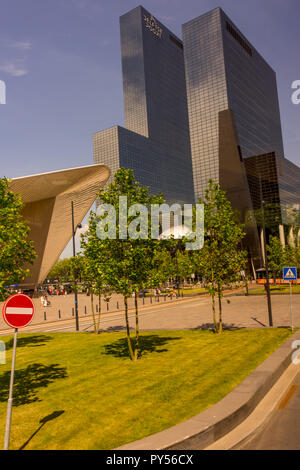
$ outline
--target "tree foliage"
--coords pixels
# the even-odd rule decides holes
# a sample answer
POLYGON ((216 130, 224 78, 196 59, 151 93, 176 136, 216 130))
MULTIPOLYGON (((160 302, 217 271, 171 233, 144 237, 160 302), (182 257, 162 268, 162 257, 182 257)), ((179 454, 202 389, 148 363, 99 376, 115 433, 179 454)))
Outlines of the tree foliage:
POLYGON ((72 258, 65 258, 63 259, 59 259, 51 269, 47 277, 50 279, 57 279, 60 283, 67 282, 74 279, 73 278, 73 265, 72 258))
POLYGON ((275 278, 282 278, 283 272, 283 267, 287 266, 291 266, 300 267, 300 247, 295 245, 295 247, 287 245, 284 247, 278 237, 274 237, 270 236, 269 244, 267 245, 267 249, 269 268, 275 278))
POLYGON ((222 300, 224 288, 240 280, 241 278, 241 272, 244 268, 245 262, 246 252, 240 249, 240 243, 245 234, 242 225, 237 222, 235 213, 232 208, 229 200, 227 199, 225 191, 221 190, 219 185, 209 179, 209 185, 206 191, 204 200, 200 199, 199 202, 204 204, 205 230, 205 240, 203 249, 193 255, 196 267, 202 274, 206 286, 212 299, 212 306, 214 327, 216 332, 221 332, 223 327, 222 312, 222 300), (217 296, 219 307, 219 320, 216 319, 215 298, 217 296))
POLYGON ((21 214, 23 205, 21 196, 12 192, 9 187, 9 182, 5 177, 0 180, 0 300, 4 300, 8 294, 8 286, 14 284, 19 284, 25 277, 29 276, 30 270, 24 265, 32 264, 35 258, 35 252, 33 242, 29 240, 29 236, 30 228, 27 222, 23 218, 21 214))
MULTIPOLYGON (((146 230, 143 224, 138 224, 139 237, 134 239, 128 235, 125 239, 121 237, 120 215, 121 211, 119 196, 126 196, 128 207, 134 204, 142 204, 149 208, 151 204, 160 204, 164 202, 161 195, 157 196, 149 194, 149 189, 140 185, 134 178, 133 171, 121 168, 114 174, 114 181, 104 190, 100 190, 98 197, 102 204, 114 206, 115 216, 113 221, 107 213, 100 216, 92 211, 89 222, 89 230, 83 236, 82 248, 89 267, 96 280, 99 275, 105 284, 117 293, 123 295, 125 308, 126 331, 130 358, 134 361, 139 357, 139 338, 138 295, 140 290, 155 284, 158 279, 158 269, 156 269, 159 259, 156 255, 161 246, 160 241, 151 239, 150 210, 147 216, 148 223, 146 230), (135 342, 131 341, 128 313, 128 297, 135 296, 135 342), (98 224, 104 221, 107 228, 111 222, 115 222, 116 230, 115 238, 99 239, 97 232, 98 224)), ((126 218, 125 224, 126 234, 130 224, 138 218, 132 215, 126 218)), ((136 216, 142 215, 138 210, 136 216)))

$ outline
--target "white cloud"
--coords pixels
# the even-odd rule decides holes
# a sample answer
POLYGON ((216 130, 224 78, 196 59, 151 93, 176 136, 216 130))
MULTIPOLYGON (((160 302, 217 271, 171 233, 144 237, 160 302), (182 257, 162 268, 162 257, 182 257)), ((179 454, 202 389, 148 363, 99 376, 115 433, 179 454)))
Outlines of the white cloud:
POLYGON ((24 67, 20 66, 13 62, 10 62, 0 66, 0 70, 7 73, 8 74, 15 77, 26 75, 28 72, 24 67))
POLYGON ((32 45, 31 42, 27 41, 10 41, 9 46, 15 48, 15 49, 24 50, 28 50, 32 49, 32 45))

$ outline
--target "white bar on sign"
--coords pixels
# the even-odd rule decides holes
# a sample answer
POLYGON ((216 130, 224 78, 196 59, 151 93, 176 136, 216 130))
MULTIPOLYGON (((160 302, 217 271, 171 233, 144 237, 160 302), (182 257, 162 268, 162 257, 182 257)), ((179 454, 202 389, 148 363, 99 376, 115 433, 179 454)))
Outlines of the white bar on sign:
POLYGON ((33 309, 31 308, 25 308, 11 307, 7 307, 6 310, 6 314, 23 315, 28 315, 33 313, 33 309))

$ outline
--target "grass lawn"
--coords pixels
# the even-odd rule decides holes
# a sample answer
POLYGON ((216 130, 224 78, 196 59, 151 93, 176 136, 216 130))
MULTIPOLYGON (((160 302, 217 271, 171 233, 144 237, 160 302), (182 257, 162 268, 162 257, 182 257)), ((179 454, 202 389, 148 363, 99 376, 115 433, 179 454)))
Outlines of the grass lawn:
MULTIPOLYGON (((141 338, 143 357, 134 364, 128 359, 127 348, 123 332, 113 333, 102 333, 98 336, 88 333, 21 334, 18 341, 10 449, 110 449, 162 430, 195 415, 220 400, 236 386, 290 335, 289 329, 255 329, 248 330, 225 331, 222 335, 200 330, 144 332, 141 338)), ((7 342, 7 364, 0 367, 0 438, 3 443, 12 351, 12 337, 0 338, 7 342)))
MULTIPOLYGON (((198 287, 190 287, 192 288, 186 287, 182 288, 181 286, 180 291, 180 295, 182 291, 184 295, 193 295, 206 293, 208 292, 207 289, 198 287)), ((161 296, 167 295, 170 292, 166 291, 162 291, 161 294, 161 296)), ((145 294, 146 297, 153 296, 153 293, 151 292, 145 294)), ((177 293, 177 289, 172 289, 175 290, 177 293)))
MULTIPOLYGON (((289 285, 271 285, 270 287, 272 295, 273 294, 289 294, 290 290, 289 285)), ((251 294, 265 293, 265 289, 264 287, 260 287, 260 288, 249 291, 250 295, 251 294)), ((292 293, 299 293, 300 295, 300 285, 293 285, 292 288, 292 293)))
POLYGON ((184 288, 180 290, 184 292, 182 293, 185 295, 193 295, 199 294, 208 293, 207 289, 198 287, 194 288, 184 288))

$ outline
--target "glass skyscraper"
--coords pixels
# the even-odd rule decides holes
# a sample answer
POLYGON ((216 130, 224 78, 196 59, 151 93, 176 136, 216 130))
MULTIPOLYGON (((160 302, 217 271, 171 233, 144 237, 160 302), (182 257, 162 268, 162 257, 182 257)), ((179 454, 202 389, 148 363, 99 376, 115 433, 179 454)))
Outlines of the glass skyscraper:
POLYGON ((289 224, 290 220, 286 216, 291 206, 299 210, 300 184, 300 168, 285 159, 284 153, 276 78, 275 72, 226 14, 219 7, 183 24, 183 37, 188 105, 195 197, 203 196, 209 178, 219 181, 222 187, 226 189, 234 206, 240 209, 260 209, 262 197, 266 203, 273 204, 276 209, 279 224, 289 224), (243 197, 243 202, 238 200, 243 197))
POLYGON ((114 171, 120 167, 132 168, 138 181, 142 184, 150 187, 151 192, 157 193, 161 191, 168 202, 189 203, 193 202, 194 196, 188 118, 183 49, 182 41, 179 39, 142 7, 137 7, 120 18, 123 82, 125 117, 125 128, 117 126, 107 130, 98 132, 94 135, 94 160, 108 165, 114 171))
POLYGON ((132 168, 138 181, 155 193, 162 192, 167 202, 191 203, 204 196, 210 178, 214 180, 226 191, 234 209, 240 212, 242 221, 248 223, 246 242, 254 260, 258 258, 260 249, 258 225, 259 221, 254 216, 261 207, 262 199, 274 208, 274 218, 278 223, 280 235, 284 238, 284 227, 287 236, 295 213, 299 215, 300 203, 300 169, 285 158, 284 152, 275 72, 237 27, 219 7, 184 24, 182 41, 142 7, 137 7, 120 18, 125 127, 117 126, 94 134, 94 162, 108 165, 113 173, 120 167, 132 168))

